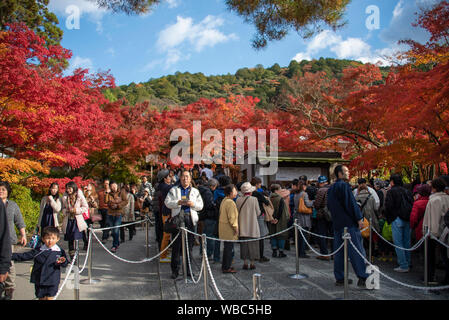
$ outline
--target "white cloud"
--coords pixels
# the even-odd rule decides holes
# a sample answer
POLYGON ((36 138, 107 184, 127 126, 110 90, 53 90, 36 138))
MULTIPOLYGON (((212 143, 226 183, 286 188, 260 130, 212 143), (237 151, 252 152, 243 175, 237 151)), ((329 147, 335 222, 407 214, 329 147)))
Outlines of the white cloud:
POLYGON ((110 56, 115 57, 115 53, 116 53, 114 48, 113 47, 109 47, 111 48, 108 48, 105 52, 110 55, 110 56))
POLYGON ((235 33, 226 34, 219 30, 218 28, 224 25, 224 20, 218 17, 209 15, 196 25, 191 17, 187 17, 177 16, 177 20, 175 24, 170 25, 160 32, 156 45, 159 52, 166 54, 165 65, 168 67, 175 64, 181 60, 189 58, 191 51, 200 52, 207 47, 213 47, 218 44, 239 39, 235 33))
POLYGON ((166 0, 167 3, 169 8, 172 8, 170 9, 178 7, 180 4, 180 0, 166 0))
POLYGON ((76 56, 71 59, 70 60, 68 71, 71 73, 76 69, 78 68, 89 69, 89 71, 92 71, 93 67, 93 63, 91 59, 89 58, 83 58, 79 56, 76 56))
POLYGON ((349 38, 345 39, 330 30, 326 30, 315 36, 307 45, 306 51, 300 52, 293 57, 293 59, 299 62, 303 60, 312 60, 313 57, 316 57, 325 50, 329 50, 335 54, 336 58, 341 59, 351 59, 363 62, 384 65, 389 65, 392 63, 389 58, 394 56, 396 52, 400 49, 398 45, 394 45, 390 47, 379 49, 373 51, 370 45, 360 38, 349 38))
POLYGON ((393 17, 396 18, 400 16, 401 15, 402 15, 404 9, 403 6, 403 2, 405 1, 401 0, 400 0, 395 7, 393 13, 393 17))

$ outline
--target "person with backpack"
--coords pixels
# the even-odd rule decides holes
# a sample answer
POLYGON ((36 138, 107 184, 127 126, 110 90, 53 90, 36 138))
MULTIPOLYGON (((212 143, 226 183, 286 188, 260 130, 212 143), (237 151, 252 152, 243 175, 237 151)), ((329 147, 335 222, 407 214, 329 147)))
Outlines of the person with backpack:
MULTIPOLYGON (((387 222, 390 223, 392 228, 393 242, 396 246, 407 249, 410 249, 410 216, 413 205, 413 197, 411 192, 403 187, 402 177, 398 174, 393 174, 390 178, 390 184, 391 188, 387 193, 385 201, 385 213, 387 222)), ((405 273, 410 271, 411 258, 410 252, 402 249, 396 248, 395 249, 399 266, 394 269, 393 271, 405 273)))
MULTIPOLYGON (((327 207, 327 193, 330 187, 328 180, 326 176, 320 176, 318 179, 319 188, 317 192, 316 197, 314 204, 314 207, 317 211, 316 222, 317 220, 317 233, 323 237, 319 237, 320 253, 323 255, 328 255, 328 241, 325 237, 331 235, 332 223, 331 214, 327 207)), ((317 259, 322 260, 328 261, 332 258, 326 256, 317 256, 317 259)))
MULTIPOLYGON (((375 200, 373 195, 368 188, 366 179, 362 178, 358 180, 358 186, 355 198, 365 219, 372 222, 372 227, 378 232, 380 232, 378 218, 376 214, 376 207, 375 200)), ((364 238, 364 247, 367 248, 369 247, 369 230, 364 231, 361 236, 364 238)), ((372 239, 374 246, 374 251, 377 252, 378 239, 377 235, 374 231, 372 234, 372 239)))
MULTIPOLYGON (((449 208, 449 195, 445 193, 446 184, 443 179, 439 178, 433 180, 431 184, 432 188, 432 193, 429 199, 424 216, 423 223, 423 235, 427 227, 431 235, 439 239, 445 229, 444 217, 449 208)), ((430 283, 435 282, 436 252, 437 248, 444 249, 437 241, 431 237, 428 240, 428 266, 427 264, 428 278, 430 283)), ((449 280, 449 269, 446 263, 445 269, 446 269, 446 280, 449 280)))

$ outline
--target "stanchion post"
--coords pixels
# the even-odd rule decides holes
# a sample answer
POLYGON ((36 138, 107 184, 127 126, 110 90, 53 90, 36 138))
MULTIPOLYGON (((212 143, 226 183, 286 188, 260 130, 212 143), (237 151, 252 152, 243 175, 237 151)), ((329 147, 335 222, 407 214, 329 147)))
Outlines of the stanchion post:
POLYGON ((208 300, 208 284, 206 268, 207 268, 206 266, 207 260, 206 262, 207 257, 208 256, 204 253, 206 249, 206 234, 202 234, 202 245, 203 251, 202 249, 203 255, 203 264, 204 280, 204 284, 205 300, 208 300))
POLYGON ((368 260, 370 261, 371 264, 373 262, 372 253, 372 217, 370 217, 369 222, 369 256, 368 260))
POLYGON ((93 251, 93 226, 92 223, 89 227, 90 232, 89 243, 88 260, 89 258, 88 265, 88 279, 82 280, 79 282, 82 284, 94 284, 99 282, 101 280, 96 279, 92 279, 92 275, 93 255, 92 257, 93 251))
POLYGON ((424 282, 426 287, 428 287, 428 237, 426 236, 428 232, 428 227, 426 226, 424 231, 426 232, 424 234, 426 237, 424 241, 424 282))
POLYGON ((348 243, 346 235, 348 230, 346 226, 344 229, 343 237, 344 241, 344 298, 345 300, 348 299, 348 243))
POLYGON ((74 299, 79 301, 80 297, 79 278, 79 269, 80 271, 79 264, 79 240, 75 240, 75 247, 76 263, 76 267, 75 265, 73 270, 74 274, 74 299))
POLYGON ((148 258, 150 257, 149 244, 149 217, 147 217, 145 224, 146 243, 146 258, 148 258))
POLYGON ((306 274, 300 274, 299 271, 299 245, 298 241, 299 237, 298 224, 298 219, 296 219, 294 220, 295 232, 295 240, 296 260, 296 273, 292 275, 289 276, 290 278, 299 280, 304 279, 308 277, 306 274))
POLYGON ((257 273, 253 275, 253 300, 262 300, 261 295, 261 291, 260 284, 261 274, 257 273))

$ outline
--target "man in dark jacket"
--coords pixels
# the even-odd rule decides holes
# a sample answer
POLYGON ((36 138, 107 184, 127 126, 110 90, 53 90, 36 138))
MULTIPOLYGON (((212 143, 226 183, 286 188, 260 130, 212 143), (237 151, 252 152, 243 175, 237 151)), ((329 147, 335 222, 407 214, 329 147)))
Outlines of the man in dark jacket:
MULTIPOLYGON (((334 248, 339 248, 343 242, 342 237, 346 226, 352 241, 360 253, 366 256, 363 246, 362 238, 360 230, 363 228, 363 217, 359 207, 354 197, 350 185, 345 181, 349 181, 349 170, 346 166, 338 165, 333 171, 338 180, 329 188, 327 196, 327 205, 332 217, 334 233, 334 248)), ((359 287, 365 287, 365 283, 368 276, 366 272, 365 263, 362 257, 356 252, 350 243, 348 249, 349 258, 355 272, 359 279, 358 284, 359 287)), ((343 250, 341 250, 335 254, 334 265, 334 273, 336 280, 336 286, 344 285, 344 263, 343 250)), ((352 283, 352 279, 348 279, 348 284, 352 283)))
MULTIPOLYGON (((404 248, 410 248, 410 215, 413 205, 413 197, 410 191, 403 187, 402 177, 397 174, 393 174, 390 178, 390 183, 391 189, 387 192, 385 202, 385 213, 387 222, 391 225, 393 237, 393 241, 395 245, 404 248)), ((395 248, 399 267, 395 268, 394 271, 399 272, 409 272, 410 262, 411 262, 410 251, 406 251, 401 249, 395 248)))
POLYGON ((5 280, 6 280, 11 264, 12 246, 11 248, 10 242, 9 227, 6 214, 6 209, 2 201, 0 201, 0 282, 2 286, 5 280))
MULTIPOLYGON (((203 209, 199 213, 199 220, 204 222, 204 233, 209 237, 216 237, 215 231, 217 227, 218 222, 219 210, 216 205, 213 193, 219 185, 219 181, 213 178, 204 183, 206 185, 200 185, 198 189, 203 200, 203 209)), ((213 256, 214 262, 219 263, 220 261, 220 245, 219 241, 211 240, 209 239, 207 242, 207 255, 210 260, 213 256)))

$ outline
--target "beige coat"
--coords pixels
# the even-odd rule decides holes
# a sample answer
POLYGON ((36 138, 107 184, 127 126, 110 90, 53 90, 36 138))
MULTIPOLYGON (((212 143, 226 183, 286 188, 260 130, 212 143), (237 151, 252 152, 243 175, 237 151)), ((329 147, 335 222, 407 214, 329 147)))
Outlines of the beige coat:
POLYGON ((429 198, 424 216, 423 223, 423 234, 425 234, 425 227, 429 227, 431 234, 438 238, 439 238, 443 231, 445 226, 443 218, 445 214, 449 209, 449 195, 443 192, 439 192, 431 195, 429 198))
POLYGON ((38 224, 39 228, 40 228, 44 210, 45 207, 47 202, 47 199, 50 199, 50 204, 53 210, 53 218, 55 223, 55 227, 59 227, 58 214, 61 210, 62 206, 61 200, 59 198, 55 201, 53 197, 54 196, 44 196, 41 201, 40 207, 40 211, 38 220, 38 224))
POLYGON ((135 203, 134 196, 130 193, 127 194, 128 200, 128 204, 124 207, 123 211, 122 222, 131 222, 135 221, 135 212, 134 214, 135 203))
POLYGON ((219 223, 219 238, 225 240, 238 240, 238 234, 236 235, 234 231, 238 228, 238 216, 239 216, 236 204, 232 199, 226 198, 221 202, 220 208, 219 223))
MULTIPOLYGON (((87 225, 83 217, 82 213, 88 212, 89 208, 86 200, 82 191, 78 189, 77 198, 75 205, 75 217, 79 231, 81 232, 87 230, 87 225)), ((63 206, 62 212, 64 216, 62 228, 64 235, 66 232, 67 225, 70 214, 69 211, 69 203, 68 196, 67 192, 63 196, 62 206, 63 206)))
POLYGON ((259 226, 257 218, 261 213, 257 198, 250 196, 239 197, 236 201, 236 205, 239 210, 238 219, 239 217, 239 236, 244 237, 259 238, 260 236, 259 226), (245 199, 249 197, 249 199, 244 204, 245 199))

